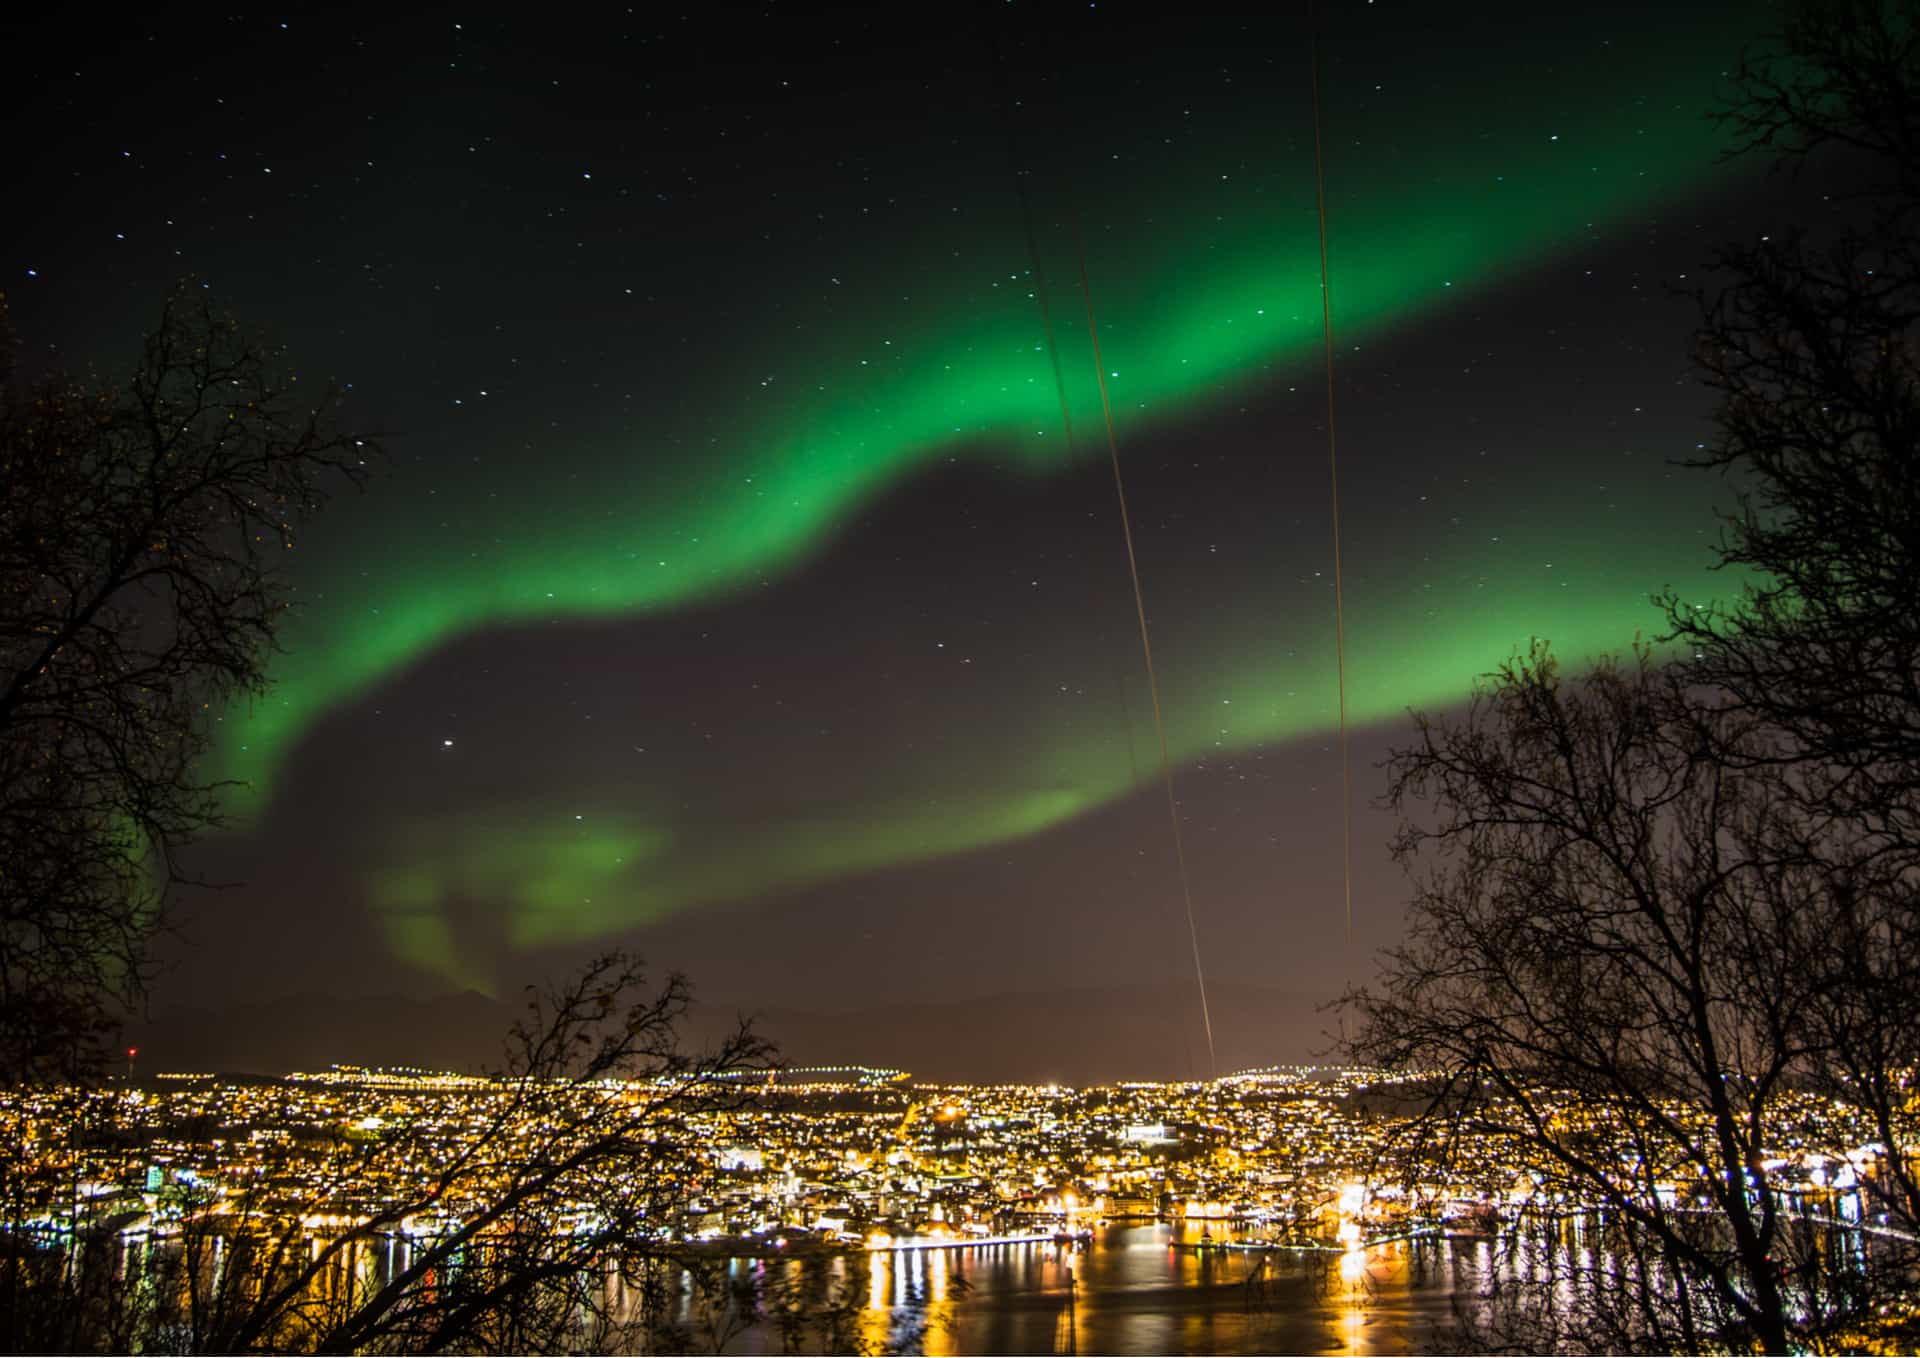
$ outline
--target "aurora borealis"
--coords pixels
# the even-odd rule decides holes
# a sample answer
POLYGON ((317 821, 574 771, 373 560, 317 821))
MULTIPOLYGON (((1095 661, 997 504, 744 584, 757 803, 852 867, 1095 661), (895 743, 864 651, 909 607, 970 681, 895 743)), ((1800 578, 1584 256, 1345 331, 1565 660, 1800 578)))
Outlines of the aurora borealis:
MULTIPOLYGON (((1305 15, 1233 21, 1045 7, 955 11, 946 27, 864 11, 532 25, 506 16, 223 20, 154 37, 182 78, 165 119, 136 115, 150 72, 129 57, 68 62, 49 28, 31 114, 63 129, 16 172, 45 212, 8 263, 14 323, 28 341, 112 366, 172 276, 189 272, 348 393, 347 418, 382 428, 391 452, 364 495, 343 495, 301 542, 274 693, 220 723, 218 773, 241 780, 233 828, 206 846, 211 873, 248 884, 208 911, 180 965, 190 988, 233 986, 231 960, 297 939, 238 987, 514 988, 530 967, 616 940, 681 955, 723 993, 757 999, 779 969, 888 975, 860 992, 967 994, 1165 974, 1166 825, 1151 796, 1153 745, 1078 283, 1075 236, 1083 236, 1179 779, 1195 815, 1197 912, 1225 974, 1305 984, 1340 950, 1318 940, 1273 971, 1271 943, 1325 919, 1333 712, 1332 597, 1305 15), (982 889, 975 942, 954 943, 953 902, 982 889), (1017 186, 1025 188, 1051 316, 1042 318, 1017 186), (1051 320, 1075 436, 1068 446, 1043 321, 1051 320)), ((1576 658, 1657 630, 1654 591, 1725 592, 1705 571, 1719 486, 1668 465, 1698 441, 1708 403, 1687 372, 1689 271, 1765 202, 1704 115, 1755 14, 1454 15, 1358 4, 1325 7, 1325 111, 1356 787, 1408 708, 1442 707, 1533 635, 1576 658)), ((1377 818, 1362 814, 1365 943, 1383 940, 1396 911, 1377 818)))

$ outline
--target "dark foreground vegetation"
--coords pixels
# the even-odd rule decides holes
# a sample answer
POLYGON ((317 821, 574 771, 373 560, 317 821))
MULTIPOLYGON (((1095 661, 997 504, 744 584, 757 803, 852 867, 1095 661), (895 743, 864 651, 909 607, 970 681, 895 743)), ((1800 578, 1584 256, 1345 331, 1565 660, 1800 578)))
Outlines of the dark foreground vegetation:
POLYGON ((1912 4, 1839 3, 1794 6, 1778 46, 1739 67, 1726 119, 1738 155, 1772 157, 1803 191, 1804 221, 1724 248, 1720 291, 1704 298, 1697 361, 1720 400, 1715 439, 1698 458, 1739 496, 1718 549, 1736 598, 1717 605, 1668 596, 1663 642, 1577 670, 1539 645, 1490 676, 1463 717, 1420 722, 1415 741, 1392 759, 1388 798, 1405 818, 1397 848, 1415 882, 1407 933, 1375 987, 1350 1001, 1364 1023, 1358 1055, 1442 1074, 1409 1155, 1415 1165, 1471 1138, 1499 1137, 1519 1148, 1513 1172, 1534 1204, 1604 1203, 1611 1240, 1599 1263, 1519 1289, 1467 1332, 1470 1347, 1620 1351, 1911 1351, 1920 1341, 1920 1163, 1920 893, 1920 401, 1914 323, 1920 312, 1920 18, 1912 4), (1810 1140, 1798 1113, 1809 1094, 1828 1102, 1847 1142, 1810 1140), (1823 1185, 1860 1182, 1870 1204, 1856 1221, 1833 1220, 1823 1185))

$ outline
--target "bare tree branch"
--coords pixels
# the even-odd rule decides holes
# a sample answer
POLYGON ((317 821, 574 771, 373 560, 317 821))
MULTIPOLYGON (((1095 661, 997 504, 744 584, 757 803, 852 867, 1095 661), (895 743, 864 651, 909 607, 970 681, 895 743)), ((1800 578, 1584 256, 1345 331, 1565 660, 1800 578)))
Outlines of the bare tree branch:
POLYGON ((220 788, 196 774, 216 717, 230 701, 264 694, 276 634, 289 606, 284 564, 300 524, 324 504, 330 481, 360 482, 373 446, 335 425, 336 392, 302 387, 277 352, 217 313, 201 289, 184 283, 172 293, 129 381, 116 387, 59 376, 0 390, 0 1082, 86 1073, 112 1025, 108 1001, 137 1002, 148 974, 146 943, 167 920, 175 889, 185 882, 178 851, 220 820, 220 788))

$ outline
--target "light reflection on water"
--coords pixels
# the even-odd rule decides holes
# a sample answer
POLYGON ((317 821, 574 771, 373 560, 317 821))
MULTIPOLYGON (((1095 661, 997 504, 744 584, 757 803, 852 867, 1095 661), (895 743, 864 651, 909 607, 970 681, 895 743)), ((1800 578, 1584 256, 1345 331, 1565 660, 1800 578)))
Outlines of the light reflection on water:
POLYGON ((1346 1254, 1179 1249, 1201 1239, 1197 1224, 1105 1226, 1083 1250, 1048 1244, 1000 1245, 974 1249, 914 1251, 870 1256, 868 1336, 877 1338, 925 1318, 924 1350, 931 1355, 974 1353, 1404 1353, 1431 1341, 1435 1326, 1451 1321, 1454 1288, 1466 1288, 1475 1269, 1472 1257, 1442 1242, 1392 1244, 1346 1254))
MULTIPOLYGON (((841 1344, 874 1352, 922 1349, 929 1355, 981 1353, 1212 1354, 1267 1353, 1363 1354, 1404 1353, 1433 1345, 1436 1327, 1453 1320, 1452 1298, 1470 1295, 1495 1262, 1487 1243, 1401 1242, 1345 1253, 1190 1248, 1203 1240, 1201 1223, 1103 1226, 1084 1247, 1029 1243, 774 1260, 738 1258, 720 1263, 727 1277, 754 1274, 772 1300, 784 1285, 816 1304, 838 1294, 859 1308, 841 1344)), ((389 1240, 353 1247, 318 1284, 323 1293, 369 1295, 411 1263, 408 1241, 389 1240)), ((769 1318, 733 1336, 725 1351, 752 1355, 781 1354, 783 1341, 769 1318)), ((617 1270, 603 1281, 615 1315, 637 1317, 640 1297, 617 1270)), ((700 1306, 683 1275, 676 1320, 696 1324, 700 1306)), ((152 1246, 134 1244, 124 1259, 130 1275, 141 1275, 152 1246)), ((830 1342, 818 1328, 802 1339, 802 1351, 816 1351, 830 1342)), ((224 1254, 217 1237, 209 1264, 217 1274, 224 1254)), ((1216 1222, 1210 1241, 1223 1239, 1216 1222)))
MULTIPOLYGON (((1455 1302, 1477 1313, 1483 1288, 1496 1277, 1509 1297, 1518 1283, 1534 1302, 1573 1299, 1587 1269, 1613 1278, 1626 1263, 1607 1249, 1597 1225, 1573 1218, 1550 1234, 1524 1235, 1497 1247, 1488 1241, 1404 1240, 1348 1252, 1196 1248, 1228 1238, 1195 1222, 1102 1227, 1083 1248, 1038 1241, 967 1248, 764 1258, 710 1258, 697 1266, 659 1259, 638 1264, 665 1289, 649 1288, 627 1264, 581 1275, 605 1303, 590 1312, 618 1323, 613 1330, 581 1330, 576 1339, 582 1350, 722 1351, 745 1354, 834 1351, 958 1353, 1402 1353, 1437 1347, 1456 1320, 1455 1302), (741 1294, 759 1299, 757 1324, 735 1306, 741 1294)), ((139 1239, 87 1247, 117 1250, 115 1269, 137 1299, 155 1305, 219 1291, 223 1272, 249 1255, 217 1235, 195 1256, 178 1241, 139 1239)), ((352 1243, 313 1281, 311 1301, 330 1311, 357 1306, 411 1266, 414 1246, 404 1238, 352 1243)), ((163 1329, 191 1349, 186 1310, 176 1305, 163 1329)), ((1656 1266, 1643 1280, 1648 1295, 1664 1295, 1673 1279, 1656 1266)))

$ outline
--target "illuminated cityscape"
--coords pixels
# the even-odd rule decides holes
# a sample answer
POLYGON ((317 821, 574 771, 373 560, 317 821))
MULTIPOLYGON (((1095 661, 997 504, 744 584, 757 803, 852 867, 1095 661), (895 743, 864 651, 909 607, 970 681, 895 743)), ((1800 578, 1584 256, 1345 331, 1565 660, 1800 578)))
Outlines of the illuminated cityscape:
MULTIPOLYGON (((529 1226, 548 1238, 593 1240, 621 1210, 634 1215, 586 1257, 649 1257, 668 1269, 668 1325, 576 1342, 587 1349, 767 1351, 781 1316, 780 1351, 1099 1351, 1140 1346, 1218 1351, 1396 1352, 1431 1343, 1497 1273, 1524 1280, 1556 1257, 1605 1260, 1610 1246, 1597 1205, 1570 1197, 1518 1140, 1406 1141, 1431 1093, 1423 1079, 1361 1067, 1274 1066, 1209 1081, 1094 1086, 929 1084, 899 1069, 847 1066, 728 1072, 703 1078, 527 1082, 414 1069, 339 1066, 270 1079, 167 1072, 137 1084, 15 1092, 0 1103, 0 1134, 26 1151, 7 1222, 11 1238, 108 1245, 128 1278, 206 1242, 293 1241, 299 1259, 347 1241, 348 1274, 316 1274, 320 1291, 374 1287, 482 1221, 495 1242, 529 1226), (529 1182, 526 1170, 628 1126, 668 1154, 615 1157, 595 1180, 559 1180, 530 1223, 505 1227, 493 1207, 529 1182), (797 1297, 809 1270, 825 1270, 843 1328, 808 1333, 797 1297)), ((1782 1204, 1806 1218, 1876 1232, 1865 1185, 1884 1168, 1862 1124, 1843 1107, 1806 1096, 1777 1125, 1799 1129, 1765 1166, 1782 1204)), ((1663 1209, 1684 1214, 1707 1185, 1675 1178, 1658 1189, 1663 1209)), ((1555 1113, 1575 1134, 1600 1119, 1570 1096, 1555 1113)))
MULTIPOLYGON (((1130 1220, 1216 1223, 1220 1243, 1339 1250, 1420 1233, 1486 1235, 1517 1213, 1582 1206, 1539 1190, 1518 1147, 1489 1141, 1441 1156, 1417 1186, 1397 1174, 1396 1140, 1418 1103, 1412 1078, 1358 1068, 1280 1067, 1195 1083, 1132 1083, 1092 1088, 917 1084, 907 1072, 853 1068, 793 1070, 741 1079, 722 1105, 686 1100, 655 1082, 559 1086, 560 1108, 602 1114, 611 1106, 651 1120, 687 1157, 679 1192, 650 1228, 660 1240, 707 1243, 730 1250, 889 1249, 1079 1235, 1097 1224, 1130 1220)), ((440 1072, 341 1068, 240 1082, 203 1074, 163 1074, 144 1086, 18 1092, 0 1104, 7 1144, 26 1146, 39 1193, 14 1220, 15 1229, 167 1236, 191 1211, 248 1212, 254 1219, 316 1232, 364 1226, 421 1197, 433 1175, 474 1138, 487 1135, 515 1084, 440 1072)), ((1769 1165, 1775 1182, 1859 1220, 1858 1182, 1876 1157, 1846 1113, 1807 1099, 1798 1119, 1808 1134, 1769 1165), (1867 1146, 1836 1158, 1813 1147, 1867 1146)), ((500 1190, 483 1175, 470 1183, 473 1201, 441 1201, 437 1216, 394 1220, 397 1235, 428 1235, 500 1190)), ((505 1139, 533 1148, 565 1112, 542 1100, 543 1115, 507 1125, 505 1139)), ((1591 1116, 1569 1102, 1566 1119, 1591 1116)), ((1668 1184, 1669 1201, 1690 1186, 1668 1184)))

